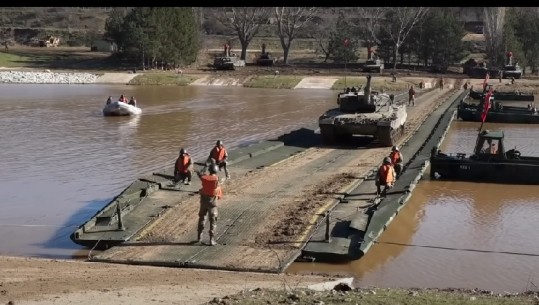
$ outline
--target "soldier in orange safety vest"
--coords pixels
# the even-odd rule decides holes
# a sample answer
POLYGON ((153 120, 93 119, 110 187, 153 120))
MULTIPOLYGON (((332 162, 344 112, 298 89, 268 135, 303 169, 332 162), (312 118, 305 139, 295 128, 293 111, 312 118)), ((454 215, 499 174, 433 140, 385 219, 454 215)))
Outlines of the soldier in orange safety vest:
POLYGON ((388 157, 386 157, 383 163, 378 170, 376 180, 377 191, 377 195, 385 196, 388 189, 392 188, 396 178, 395 172, 393 167, 391 163, 391 159, 388 157), (385 189, 381 190, 381 188, 383 185, 385 189))
POLYGON ((179 156, 176 160, 174 168, 174 172, 175 182, 177 183, 181 181, 186 185, 190 185, 192 178, 192 161, 190 156, 184 148, 180 148, 179 156))
POLYGON ((216 245, 215 232, 218 213, 218 202, 222 197, 222 191, 217 174, 218 168, 217 166, 212 164, 208 167, 209 174, 206 174, 201 171, 196 173, 202 182, 202 187, 199 191, 200 195, 200 204, 199 213, 197 243, 201 242, 207 216, 209 215, 210 229, 209 228, 210 245, 212 246, 216 245))
POLYGON ((403 167, 403 157, 398 146, 393 146, 392 148, 392 152, 390 153, 389 158, 391 159, 391 163, 394 168, 397 177, 401 174, 403 167))
POLYGON ((219 140, 216 143, 216 144, 212 150, 211 151, 207 161, 207 164, 213 164, 217 165, 219 170, 224 169, 225 173, 226 179, 230 179, 230 176, 227 167, 227 160, 228 156, 227 151, 223 144, 223 141, 219 140), (214 162, 211 161, 213 160, 214 162))

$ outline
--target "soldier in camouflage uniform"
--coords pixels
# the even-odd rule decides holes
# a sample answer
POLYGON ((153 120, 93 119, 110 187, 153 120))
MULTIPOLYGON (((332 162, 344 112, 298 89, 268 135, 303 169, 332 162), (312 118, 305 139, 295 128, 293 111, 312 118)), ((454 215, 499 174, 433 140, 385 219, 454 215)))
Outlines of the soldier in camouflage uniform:
POLYGON ((202 187, 199 191, 200 195, 200 205, 199 214, 197 242, 201 242, 207 216, 209 215, 210 229, 209 228, 210 244, 212 246, 216 245, 215 234, 218 211, 218 200, 222 198, 222 191, 217 174, 218 170, 218 166, 213 164, 209 166, 209 175, 202 172, 196 172, 202 183, 202 187))

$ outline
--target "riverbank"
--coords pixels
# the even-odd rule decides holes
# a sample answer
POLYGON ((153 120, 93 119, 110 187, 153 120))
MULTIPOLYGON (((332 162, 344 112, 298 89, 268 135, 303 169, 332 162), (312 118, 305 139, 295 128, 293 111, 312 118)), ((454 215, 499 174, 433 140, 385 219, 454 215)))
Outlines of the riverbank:
MULTIPOLYGON (((0 67, 0 84, 87 84, 134 85, 138 86, 155 85, 180 86, 239 86, 251 88, 284 89, 316 89, 339 90, 348 87, 365 85, 366 79, 363 73, 351 72, 348 76, 337 73, 324 75, 298 74, 274 74, 270 70, 219 72, 203 72, 189 71, 189 73, 177 73, 168 71, 154 72, 95 72, 82 70, 77 72, 65 71, 38 70, 25 68, 11 69, 0 67)), ((436 86, 440 76, 433 74, 427 74, 409 75, 398 77, 396 82, 392 82, 392 76, 385 74, 378 74, 373 79, 373 88, 382 91, 402 91, 408 89, 411 85, 418 86, 422 82, 427 88, 436 86)), ((521 79, 512 85, 509 80, 491 80, 491 84, 495 85, 497 91, 519 91, 525 93, 539 94, 539 82, 533 79, 521 79)), ((471 83, 476 87, 481 85, 484 80, 472 79, 471 83)), ((446 75, 446 80, 454 78, 446 75)), ((445 89, 451 89, 447 85, 445 89)))
MULTIPOLYGON (((252 88, 291 89, 328 89, 341 90, 346 87, 366 85, 366 77, 357 75, 341 76, 337 75, 319 76, 297 75, 249 75, 228 73, 228 74, 217 73, 211 74, 188 74, 167 72, 121 73, 63 72, 55 72, 48 70, 2 70, 0 74, 0 83, 9 84, 109 84, 142 85, 205 86, 240 86, 252 88)), ((422 82, 428 88, 436 85, 437 78, 431 77, 403 77, 394 82, 387 75, 373 78, 373 87, 382 91, 404 91, 412 85, 418 86, 422 82)))
POLYGON ((201 304, 290 304, 294 302, 298 304, 425 304, 433 305, 442 304, 487 304, 496 305, 537 304, 538 292, 512 293, 508 292, 496 293, 491 291, 455 289, 384 289, 365 287, 354 287, 354 283, 337 276, 242 273, 205 270, 137 266, 35 258, 7 257, 0 257, 0 304, 16 304, 39 305, 52 304, 61 305, 84 304, 90 302, 105 305, 127 304, 138 305, 157 303, 190 305, 201 304), (336 284, 327 282, 337 280, 350 283, 352 287, 341 285, 343 291, 331 290, 336 284))

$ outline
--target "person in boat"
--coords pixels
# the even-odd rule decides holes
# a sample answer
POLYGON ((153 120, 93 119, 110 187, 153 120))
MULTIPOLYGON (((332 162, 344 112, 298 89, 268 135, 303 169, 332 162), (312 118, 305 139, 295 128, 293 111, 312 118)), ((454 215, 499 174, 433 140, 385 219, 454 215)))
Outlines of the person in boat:
POLYGON ((415 93, 416 93, 413 85, 411 85, 408 94, 409 92, 409 95, 408 106, 413 105, 411 106, 415 106, 415 93))
POLYGON ((494 143, 493 142, 490 146, 490 154, 495 155, 496 155, 498 151, 497 148, 496 144, 494 143))
POLYGON ((190 156, 184 148, 180 148, 179 156, 175 162, 174 171, 174 175, 175 183, 182 182, 186 185, 190 185, 192 178, 192 161, 190 156))
POLYGON ((136 107, 136 101, 134 97, 135 96, 131 96, 131 97, 128 104, 136 107))
POLYGON ((209 174, 206 174, 202 171, 196 172, 201 181, 203 187, 199 190, 200 198, 200 204, 198 216, 199 216, 198 220, 197 243, 201 243, 203 233, 207 216, 209 216, 210 228, 209 230, 210 244, 212 246, 216 245, 215 234, 217 222, 218 210, 218 202, 222 197, 222 191, 217 174, 218 169, 217 165, 212 164, 209 168, 209 174))
POLYGON ((119 99, 118 101, 121 102, 128 103, 128 101, 126 97, 122 94, 119 99))
POLYGON ((396 177, 395 171, 391 163, 391 159, 387 156, 378 170, 376 179, 377 195, 385 196, 387 194, 387 190, 393 187, 396 177), (383 190, 381 189, 383 185, 383 190))
POLYGON ((227 151, 223 144, 223 140, 218 140, 215 145, 211 151, 206 163, 212 165, 213 161, 215 165, 217 165, 219 170, 224 169, 226 177, 226 179, 230 179, 230 176, 227 167, 227 160, 228 156, 227 151))
POLYGON ((391 163, 394 168, 396 176, 400 176, 401 173, 403 168, 403 157, 398 146, 393 146, 392 148, 392 152, 390 153, 389 158, 391 159, 391 163))
POLYGON ((112 103, 112 98, 113 97, 109 96, 106 102, 107 106, 108 105, 112 103))

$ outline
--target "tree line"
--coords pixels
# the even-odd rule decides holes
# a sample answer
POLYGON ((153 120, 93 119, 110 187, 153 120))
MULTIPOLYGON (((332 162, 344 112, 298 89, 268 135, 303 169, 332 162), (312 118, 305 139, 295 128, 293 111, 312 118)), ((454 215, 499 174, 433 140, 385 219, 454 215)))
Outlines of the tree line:
MULTIPOLYGON (((196 59, 202 25, 201 14, 226 28, 237 37, 241 47, 240 59, 246 59, 248 45, 259 33, 262 26, 270 28, 279 39, 283 52, 283 63, 288 64, 289 53, 298 37, 310 37, 316 40, 319 48, 325 54, 325 60, 331 59, 338 62, 356 62, 359 48, 372 47, 378 56, 393 67, 404 63, 427 66, 431 64, 449 65, 461 60, 470 53, 461 41, 465 34, 464 23, 454 11, 439 7, 359 7, 343 8, 336 19, 325 18, 322 8, 314 7, 229 7, 210 9, 176 7, 160 8, 137 7, 133 8, 114 8, 109 14, 105 29, 107 37, 117 43, 119 52, 124 59, 141 62, 143 67, 155 66, 159 62, 175 66, 193 63, 196 59)), ((485 35, 488 60, 494 67, 504 64, 504 54, 510 50, 522 66, 530 65, 534 71, 539 64, 539 40, 539 13, 538 9, 506 8, 484 8, 485 35)))

